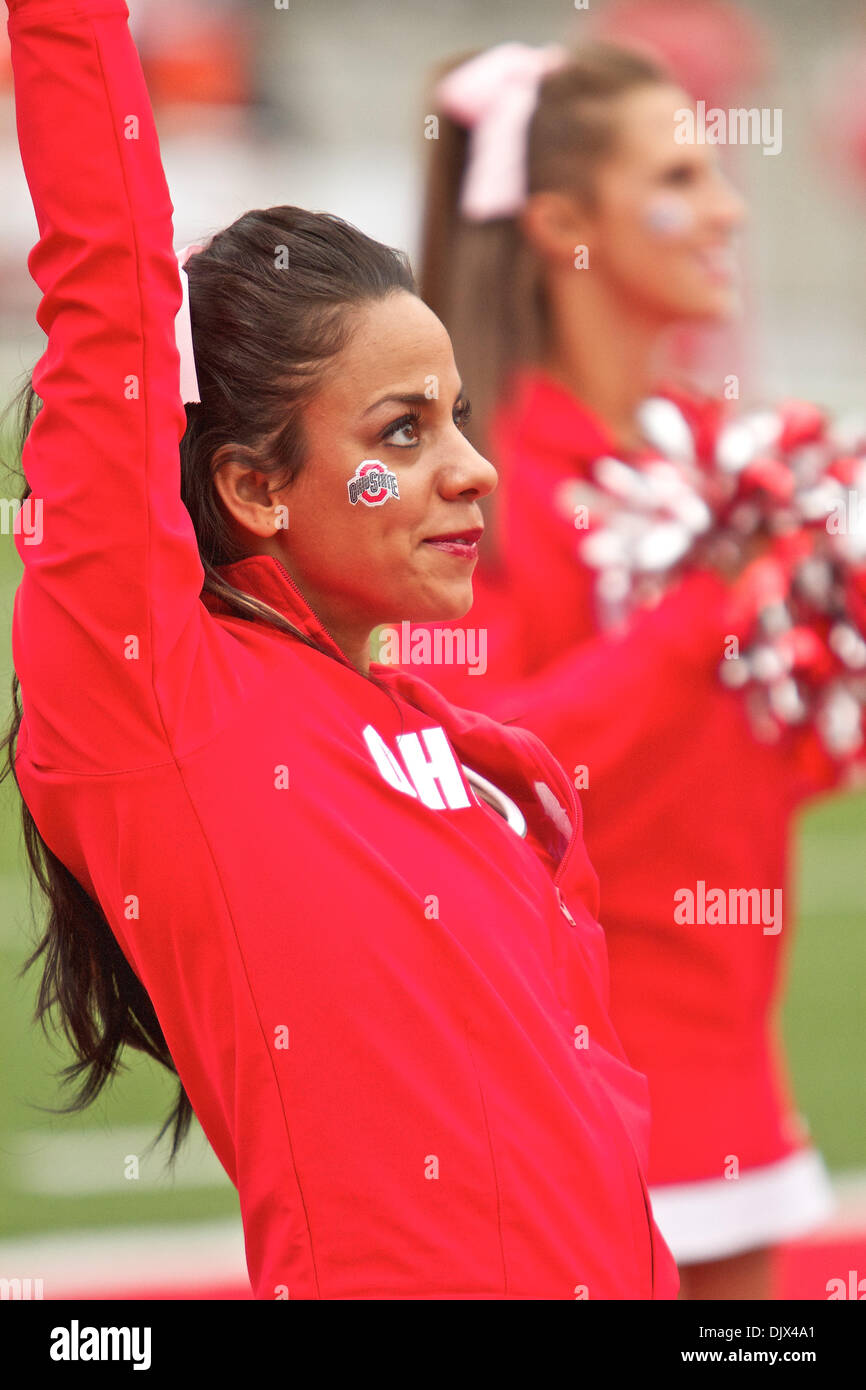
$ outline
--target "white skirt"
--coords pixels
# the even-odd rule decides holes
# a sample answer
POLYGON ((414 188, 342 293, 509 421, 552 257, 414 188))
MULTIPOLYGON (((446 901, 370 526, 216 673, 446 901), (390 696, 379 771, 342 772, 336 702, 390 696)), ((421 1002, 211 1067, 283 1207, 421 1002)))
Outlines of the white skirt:
POLYGON ((825 1164, 817 1151, 808 1147, 770 1165, 747 1170, 735 1179, 716 1178, 697 1182, 656 1186, 650 1189, 654 1217, 677 1263, 682 1265, 718 1259, 769 1246, 806 1234, 827 1221, 836 1209, 836 1201, 825 1164))

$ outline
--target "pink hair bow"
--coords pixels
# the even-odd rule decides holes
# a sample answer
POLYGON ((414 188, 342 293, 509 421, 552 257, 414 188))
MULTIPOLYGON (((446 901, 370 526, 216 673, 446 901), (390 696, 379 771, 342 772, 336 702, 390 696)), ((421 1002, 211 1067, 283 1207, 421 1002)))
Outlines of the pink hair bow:
POLYGON ((175 335, 180 358, 180 390, 183 403, 200 403, 201 399, 198 384, 193 347, 191 318, 189 303, 189 282, 185 264, 191 255, 204 249, 204 243, 195 243, 185 247, 176 253, 180 274, 182 293, 182 302, 175 321, 175 335))
POLYGON ((527 130, 537 102, 539 85, 546 75, 567 63, 567 51, 557 44, 537 48, 511 41, 493 47, 447 74, 437 85, 433 95, 441 111, 469 130, 468 156, 459 199, 460 213, 471 222, 515 215, 527 198, 527 130))

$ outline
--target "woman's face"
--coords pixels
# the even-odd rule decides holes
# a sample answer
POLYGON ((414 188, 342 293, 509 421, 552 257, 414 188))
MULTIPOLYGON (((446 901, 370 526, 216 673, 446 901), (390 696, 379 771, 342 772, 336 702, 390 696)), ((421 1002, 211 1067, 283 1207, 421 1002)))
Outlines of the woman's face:
POLYGON ((476 452, 463 433, 467 409, 448 334, 431 310, 412 294, 401 290, 352 312, 353 329, 346 348, 331 361, 319 391, 302 413, 306 445, 305 463, 294 482, 262 503, 260 495, 242 486, 242 507, 229 504, 237 520, 260 531, 248 548, 277 556, 347 656, 363 663, 371 631, 381 623, 459 619, 470 609, 473 597, 471 584, 483 522, 478 500, 496 487, 496 470, 476 452), (363 497, 356 470, 374 460, 394 479, 363 497), (288 511, 288 525, 275 525, 267 510, 282 504, 288 511), (467 538, 463 543, 433 541, 444 536, 467 538))
POLYGON ((694 106, 686 92, 668 85, 641 88, 618 102, 616 151, 600 165, 594 182, 595 208, 587 217, 590 274, 606 276, 610 287, 626 296, 631 304, 663 322, 725 317, 739 306, 734 238, 745 217, 745 204, 720 171, 716 145, 676 142, 677 112, 694 106))

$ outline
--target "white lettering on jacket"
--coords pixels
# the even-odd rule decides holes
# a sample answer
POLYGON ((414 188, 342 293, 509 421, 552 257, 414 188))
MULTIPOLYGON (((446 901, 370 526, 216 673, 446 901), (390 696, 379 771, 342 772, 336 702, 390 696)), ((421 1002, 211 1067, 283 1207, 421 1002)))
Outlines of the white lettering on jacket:
POLYGON ((421 731, 421 737, 415 732, 397 735, 398 750, 402 763, 371 724, 363 729, 363 736, 381 776, 394 789, 417 798, 430 809, 459 809, 471 806, 459 767, 442 728, 438 726, 421 731))

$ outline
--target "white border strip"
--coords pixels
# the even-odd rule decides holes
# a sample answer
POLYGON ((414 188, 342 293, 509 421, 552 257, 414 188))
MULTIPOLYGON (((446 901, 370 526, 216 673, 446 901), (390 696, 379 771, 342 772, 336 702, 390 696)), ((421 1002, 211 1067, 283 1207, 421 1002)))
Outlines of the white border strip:
POLYGON ((650 1190, 655 1219, 678 1264, 684 1264, 721 1258, 805 1235, 819 1228, 824 1235, 827 1223, 837 1210, 837 1202, 823 1159, 815 1149, 805 1149, 766 1167, 747 1170, 739 1178, 657 1186, 650 1190))

